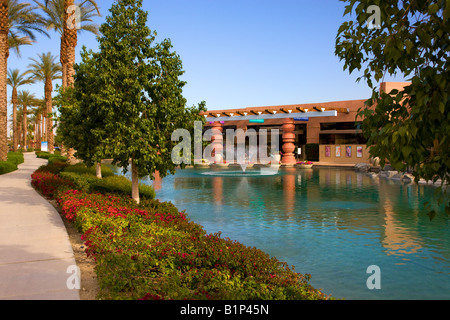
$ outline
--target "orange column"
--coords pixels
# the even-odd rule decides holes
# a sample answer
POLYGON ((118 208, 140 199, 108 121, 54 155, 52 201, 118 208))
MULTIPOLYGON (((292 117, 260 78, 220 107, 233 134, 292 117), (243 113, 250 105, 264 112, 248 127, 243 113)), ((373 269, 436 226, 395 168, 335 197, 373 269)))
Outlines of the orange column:
POLYGON ((295 134, 293 133, 295 129, 295 125, 293 119, 290 118, 286 118, 283 123, 282 127, 283 133, 282 137, 283 143, 282 150, 283 148, 282 164, 289 165, 295 164, 296 162, 295 156, 293 152, 295 151, 295 134))

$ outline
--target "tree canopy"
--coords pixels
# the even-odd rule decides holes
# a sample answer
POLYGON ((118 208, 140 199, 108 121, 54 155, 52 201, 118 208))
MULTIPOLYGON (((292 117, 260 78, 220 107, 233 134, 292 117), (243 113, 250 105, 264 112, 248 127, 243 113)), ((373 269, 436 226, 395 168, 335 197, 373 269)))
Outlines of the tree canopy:
MULTIPOLYGON (((358 81, 364 80, 373 91, 365 107, 359 111, 359 116, 363 118, 362 129, 368 139, 371 155, 380 158, 383 166, 387 161, 399 172, 411 167, 416 180, 422 179, 436 181, 440 179, 442 192, 439 203, 444 203, 446 212, 450 214, 449 199, 446 188, 450 180, 450 37, 450 0, 436 0, 422 1, 418 0, 400 1, 389 0, 368 2, 352 0, 340 0, 347 3, 344 16, 349 15, 349 19, 340 26, 337 35, 335 53, 344 63, 344 68, 351 73, 357 70, 360 74, 358 81), (380 92, 376 85, 386 76, 400 74, 411 82, 402 90, 394 90, 390 92, 380 92), (374 5, 375 11, 368 10, 370 4, 374 5), (369 22, 374 17, 377 21, 369 22), (375 28, 373 22, 379 24, 375 28)), ((431 210, 430 215, 434 215, 435 211, 431 210)))

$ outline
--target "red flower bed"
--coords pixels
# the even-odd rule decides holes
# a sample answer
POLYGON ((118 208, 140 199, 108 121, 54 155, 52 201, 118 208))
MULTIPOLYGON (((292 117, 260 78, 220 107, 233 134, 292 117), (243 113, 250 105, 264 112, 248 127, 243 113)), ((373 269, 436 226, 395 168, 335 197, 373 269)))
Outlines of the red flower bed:
POLYGON ((45 197, 49 198, 53 198, 56 191, 62 186, 73 187, 73 183, 67 180, 63 179, 54 173, 42 171, 36 171, 31 175, 32 180, 31 182, 33 187, 40 191, 45 197))

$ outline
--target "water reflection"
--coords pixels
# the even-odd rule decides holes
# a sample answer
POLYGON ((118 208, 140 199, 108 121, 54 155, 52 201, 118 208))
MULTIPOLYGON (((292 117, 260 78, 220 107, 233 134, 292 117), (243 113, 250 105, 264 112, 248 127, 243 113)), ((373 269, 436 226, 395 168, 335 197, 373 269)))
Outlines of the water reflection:
MULTIPOLYGON (((178 175, 173 179, 173 186, 177 191, 190 189, 198 191, 195 201, 220 207, 224 205, 228 208, 233 207, 249 214, 259 214, 261 219, 255 223, 272 223, 275 214, 277 219, 302 221, 307 217, 310 222, 317 226, 327 225, 337 229, 356 234, 377 232, 380 241, 388 254, 404 255, 417 253, 423 246, 420 236, 415 230, 419 222, 420 195, 424 193, 423 186, 405 185, 384 180, 351 170, 321 169, 320 170, 287 168, 280 175, 268 178, 262 177, 232 177, 220 176, 204 177, 196 174, 178 175), (405 212, 408 217, 405 221, 405 212)), ((227 211, 222 214, 230 215, 227 211)), ((248 220, 254 216, 247 216, 248 220)))

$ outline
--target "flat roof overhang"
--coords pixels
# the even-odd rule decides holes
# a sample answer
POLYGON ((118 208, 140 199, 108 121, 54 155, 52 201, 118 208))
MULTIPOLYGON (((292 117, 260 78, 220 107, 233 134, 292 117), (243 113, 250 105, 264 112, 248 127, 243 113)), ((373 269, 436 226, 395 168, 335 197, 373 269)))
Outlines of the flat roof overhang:
POLYGON ((241 121, 258 120, 275 119, 298 118, 303 118, 326 117, 337 117, 338 111, 333 110, 331 111, 309 112, 298 112, 278 113, 264 114, 266 113, 257 114, 253 114, 241 113, 241 115, 235 115, 232 113, 225 115, 222 113, 218 113, 214 116, 214 112, 210 112, 209 115, 204 115, 207 122, 230 121, 241 121))

